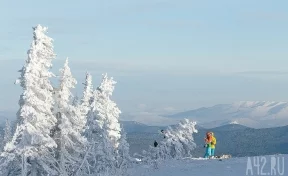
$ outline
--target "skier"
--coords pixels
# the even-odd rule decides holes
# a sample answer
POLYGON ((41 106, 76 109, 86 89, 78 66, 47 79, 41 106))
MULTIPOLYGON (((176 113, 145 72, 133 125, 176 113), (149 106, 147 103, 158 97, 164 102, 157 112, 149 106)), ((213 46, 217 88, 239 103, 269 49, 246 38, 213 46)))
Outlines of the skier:
POLYGON ((158 143, 155 139, 154 143, 154 147, 157 147, 158 145, 158 143))
POLYGON ((211 138, 212 136, 211 145, 211 157, 214 158, 215 156, 215 150, 216 144, 217 142, 216 137, 215 137, 213 132, 211 132, 211 138))
POLYGON ((211 155, 211 149, 212 135, 209 131, 208 133, 207 131, 206 136, 204 139, 205 143, 204 147, 206 148, 204 158, 209 158, 211 155))

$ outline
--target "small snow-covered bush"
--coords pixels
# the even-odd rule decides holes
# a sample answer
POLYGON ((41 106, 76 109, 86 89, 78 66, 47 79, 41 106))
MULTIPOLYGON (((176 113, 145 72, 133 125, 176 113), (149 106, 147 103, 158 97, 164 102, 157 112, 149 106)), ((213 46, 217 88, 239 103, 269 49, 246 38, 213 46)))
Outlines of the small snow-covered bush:
POLYGON ((145 162, 152 162, 160 160, 171 159, 177 159, 185 157, 190 157, 192 156, 191 152, 196 148, 196 144, 194 142, 193 133, 197 133, 198 132, 195 127, 196 123, 197 122, 190 121, 187 119, 185 119, 182 121, 177 125, 173 127, 168 127, 168 129, 164 132, 165 138, 161 141, 157 147, 152 147, 151 145, 148 151, 143 151, 143 155, 146 157, 142 159, 145 162))

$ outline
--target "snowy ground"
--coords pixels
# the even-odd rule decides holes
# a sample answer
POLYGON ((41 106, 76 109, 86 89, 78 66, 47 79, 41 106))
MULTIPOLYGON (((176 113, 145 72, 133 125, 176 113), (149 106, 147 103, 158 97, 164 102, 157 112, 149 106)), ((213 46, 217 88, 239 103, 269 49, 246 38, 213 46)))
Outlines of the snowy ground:
POLYGON ((159 164, 158 169, 152 169, 147 166, 139 166, 130 171, 131 176, 141 175, 142 176, 244 176, 271 175, 288 175, 288 155, 277 155, 273 156, 268 156, 252 157, 248 158, 248 157, 237 158, 225 159, 221 161, 215 159, 205 160, 206 159, 189 158, 181 160, 167 161, 163 163, 159 164))

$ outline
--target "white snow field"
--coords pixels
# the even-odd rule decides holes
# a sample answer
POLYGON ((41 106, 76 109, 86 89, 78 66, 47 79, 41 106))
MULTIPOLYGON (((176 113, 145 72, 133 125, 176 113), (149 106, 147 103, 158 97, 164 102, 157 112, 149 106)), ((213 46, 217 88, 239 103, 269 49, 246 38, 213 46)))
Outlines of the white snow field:
POLYGON ((274 175, 275 176, 288 175, 288 155, 276 155, 272 156, 247 157, 224 159, 220 161, 216 159, 187 158, 180 160, 175 160, 163 161, 156 169, 150 166, 146 165, 140 165, 130 170, 130 175, 133 176, 171 176, 250 176, 274 175))

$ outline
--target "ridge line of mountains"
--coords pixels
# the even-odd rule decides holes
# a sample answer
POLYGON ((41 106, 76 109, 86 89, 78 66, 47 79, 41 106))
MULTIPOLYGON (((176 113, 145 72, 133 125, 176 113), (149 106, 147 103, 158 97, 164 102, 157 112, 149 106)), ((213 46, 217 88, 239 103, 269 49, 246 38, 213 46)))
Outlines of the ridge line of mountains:
POLYGON ((198 124, 206 128, 212 128, 223 125, 233 123, 240 124, 248 127, 255 128, 267 128, 272 127, 283 126, 288 125, 288 102, 262 101, 241 101, 230 104, 220 104, 210 107, 204 107, 197 109, 178 113, 170 115, 161 115, 168 118, 179 119, 187 118, 194 120, 198 122, 198 124))

